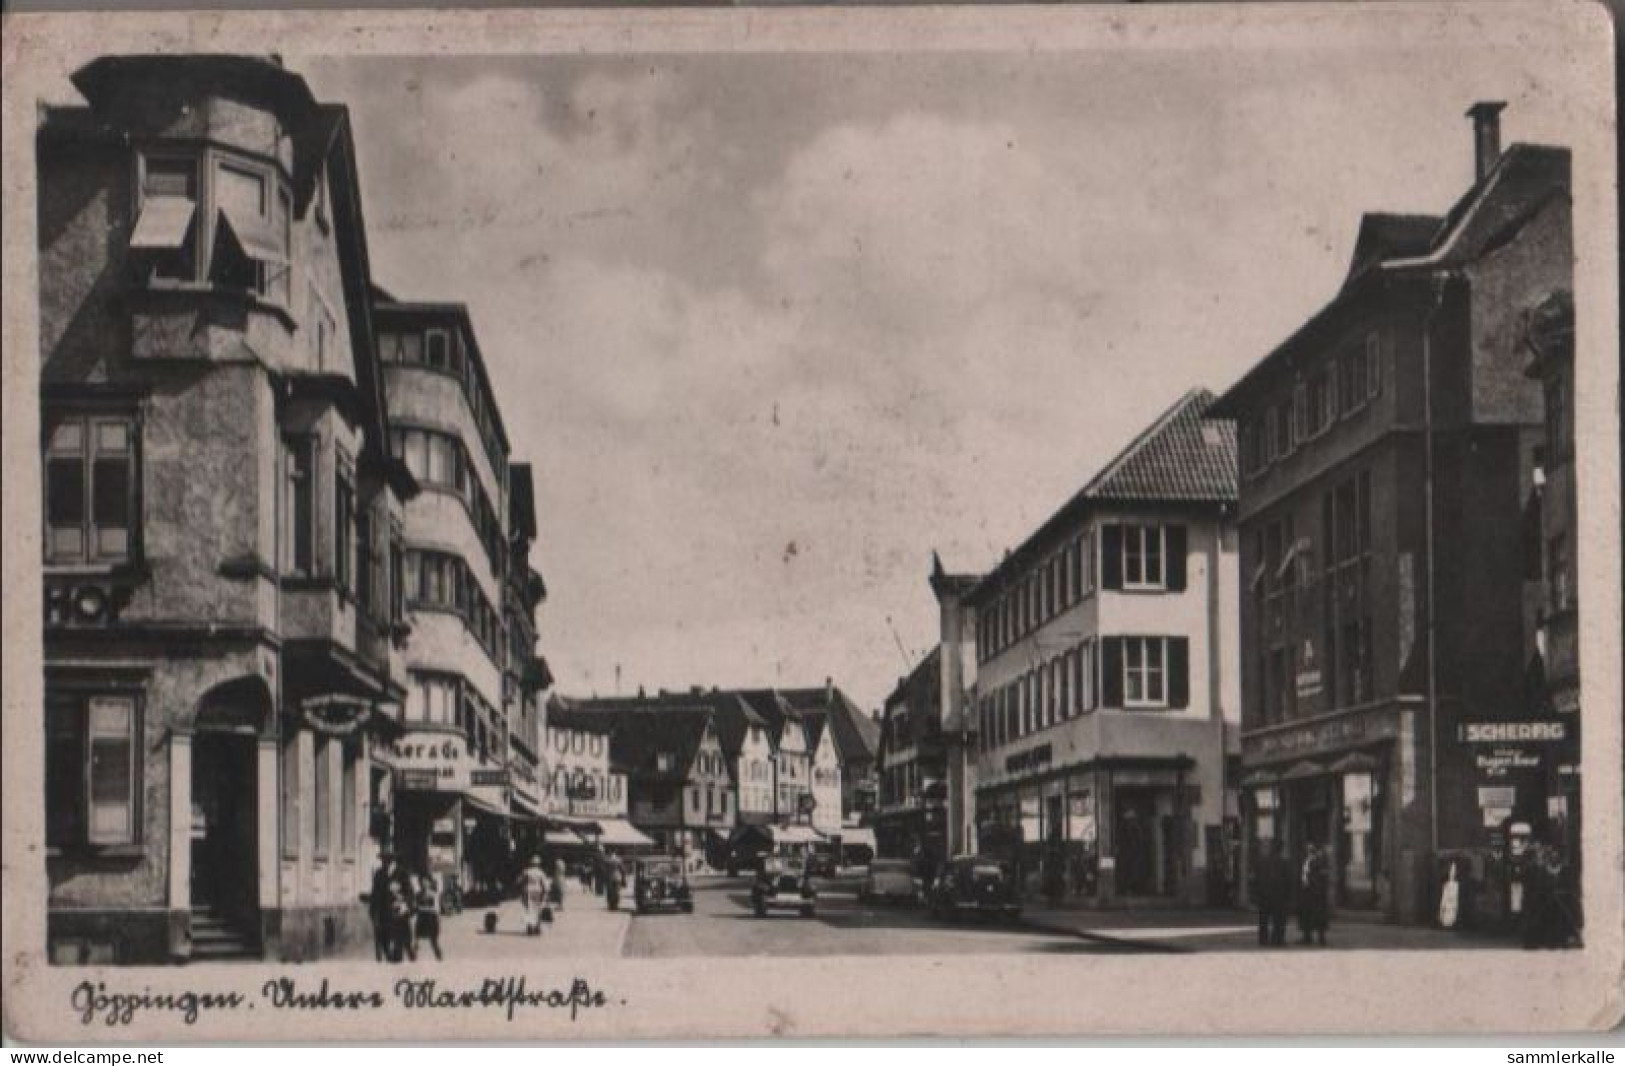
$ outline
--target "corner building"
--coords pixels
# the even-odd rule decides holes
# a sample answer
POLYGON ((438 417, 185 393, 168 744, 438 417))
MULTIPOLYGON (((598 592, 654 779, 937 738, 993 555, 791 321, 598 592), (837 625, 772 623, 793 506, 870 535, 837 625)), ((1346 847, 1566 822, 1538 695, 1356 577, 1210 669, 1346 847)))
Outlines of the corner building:
POLYGON ((1568 151, 1520 143, 1499 151, 1499 103, 1473 107, 1477 181, 1443 217, 1369 214, 1362 221, 1346 279, 1332 300, 1239 381, 1210 412, 1237 421, 1241 461, 1243 760, 1249 860, 1280 840, 1295 863, 1311 842, 1331 849, 1333 907, 1412 923, 1432 920, 1444 856, 1471 852, 1479 915, 1507 906, 1493 886, 1512 822, 1544 826, 1547 803, 1539 768, 1553 756, 1539 744, 1482 740, 1535 731, 1475 726, 1545 719, 1533 686, 1540 587, 1539 518, 1525 520, 1544 459, 1541 390, 1525 376, 1524 313, 1571 277, 1568 151))
POLYGON ((1234 835, 1226 769, 1240 711, 1234 623, 1236 609, 1235 440, 1230 423, 1203 420, 1214 397, 1195 389, 1173 405, 967 595, 977 626, 975 791, 978 847, 1019 860, 1031 892, 1057 893, 1100 905, 1132 900, 1198 903, 1222 897, 1215 887, 1233 880, 1227 838, 1234 835))
POLYGON ((87 105, 45 109, 38 132, 44 601, 47 930, 49 957, 56 963, 141 963, 220 957, 313 958, 369 936, 361 901, 374 851, 374 749, 394 735, 403 688, 399 585, 403 504, 416 492, 412 477, 391 457, 368 291, 369 265, 352 137, 345 108, 314 101, 305 82, 273 60, 233 56, 143 56, 99 58, 72 77, 87 105))

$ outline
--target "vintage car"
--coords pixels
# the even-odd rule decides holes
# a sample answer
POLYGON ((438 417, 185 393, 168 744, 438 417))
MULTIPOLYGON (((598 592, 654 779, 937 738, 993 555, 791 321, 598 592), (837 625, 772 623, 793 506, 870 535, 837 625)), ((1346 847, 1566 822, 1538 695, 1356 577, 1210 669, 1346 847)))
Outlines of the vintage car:
POLYGON ((827 851, 816 851, 807 856, 806 864, 808 872, 811 876, 817 877, 834 878, 838 872, 838 866, 833 852, 827 851))
POLYGON ((929 901, 933 917, 951 920, 965 913, 990 914, 1012 921, 1018 919, 1022 909, 1019 885, 1009 864, 987 856, 964 855, 956 857, 944 866, 929 892, 929 901))
POLYGON ((914 875, 913 864, 904 859, 887 859, 877 858, 871 862, 858 892, 859 902, 895 902, 918 903, 923 897, 923 885, 914 875))
POLYGON ((634 910, 637 914, 662 909, 675 909, 685 913, 693 913, 693 904, 691 892, 681 859, 660 857, 638 859, 633 872, 632 887, 634 910))
POLYGON ((763 857, 754 881, 751 894, 753 911, 759 917, 765 917, 770 910, 793 910, 804 917, 811 917, 815 914, 817 894, 803 860, 798 857, 763 857))

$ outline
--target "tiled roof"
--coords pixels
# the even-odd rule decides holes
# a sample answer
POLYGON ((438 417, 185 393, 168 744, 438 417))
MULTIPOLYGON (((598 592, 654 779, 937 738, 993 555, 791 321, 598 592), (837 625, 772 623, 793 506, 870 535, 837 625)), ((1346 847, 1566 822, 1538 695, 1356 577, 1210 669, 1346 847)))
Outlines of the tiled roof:
POLYGON ((590 699, 569 701, 578 714, 608 718, 613 724, 610 746, 610 759, 615 771, 642 780, 683 781, 713 721, 711 709, 682 695, 641 699, 590 699), (672 770, 661 771, 657 756, 663 753, 673 753, 672 770))
POLYGON ((1350 283, 1370 268, 1391 257, 1421 255, 1428 251, 1443 221, 1439 216, 1409 215, 1373 212, 1363 215, 1344 284, 1350 283))
POLYGON ((825 688, 784 689, 779 694, 794 708, 823 709, 828 714, 833 732, 837 755, 843 764, 873 760, 879 747, 879 726, 852 701, 838 686, 831 686, 827 700, 825 688))
POLYGON ((1084 498, 1112 501, 1234 502, 1237 498, 1237 456, 1234 423, 1202 418, 1216 398, 1206 389, 1193 389, 1136 438, 1081 491, 1084 498))

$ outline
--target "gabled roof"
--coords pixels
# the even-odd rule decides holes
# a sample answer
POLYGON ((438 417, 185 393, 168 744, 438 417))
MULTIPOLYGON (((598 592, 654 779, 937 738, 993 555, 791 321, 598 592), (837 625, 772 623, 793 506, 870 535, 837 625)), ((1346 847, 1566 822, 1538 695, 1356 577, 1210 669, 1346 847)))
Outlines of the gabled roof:
POLYGON ((837 757, 843 764, 874 760, 879 746, 879 726, 851 700, 840 687, 832 684, 825 687, 778 689, 780 695, 794 710, 823 711, 833 733, 837 757))
POLYGON ((641 781, 681 782, 687 780, 690 768, 712 725, 712 713, 708 707, 683 702, 680 696, 669 702, 658 699, 649 700, 593 699, 569 701, 578 714, 604 717, 612 722, 610 757, 613 770, 641 781), (673 757, 670 769, 661 770, 659 756, 670 753, 673 757))
POLYGON ((1033 558, 1044 552, 1057 532, 1066 529, 1092 508, 1105 504, 1148 504, 1233 505, 1238 498, 1237 453, 1234 423, 1205 417, 1215 400, 1210 390, 1192 388, 1148 426, 1031 535, 1003 559, 970 593, 972 600, 1001 587, 1010 575, 1020 573, 1033 558))

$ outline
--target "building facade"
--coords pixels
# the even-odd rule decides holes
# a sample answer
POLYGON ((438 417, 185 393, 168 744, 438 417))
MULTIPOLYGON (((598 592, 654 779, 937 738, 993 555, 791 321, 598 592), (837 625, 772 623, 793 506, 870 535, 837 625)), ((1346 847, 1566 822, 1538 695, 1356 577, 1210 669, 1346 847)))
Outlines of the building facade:
POLYGON ((1184 396, 974 588, 967 598, 977 621, 975 790, 978 847, 1017 860, 1032 890, 1107 904, 1125 898, 1203 901, 1226 862, 1226 752, 1240 714, 1233 619, 1237 610, 1234 433, 1228 424, 1203 420, 1213 397, 1199 389, 1184 396))
POLYGON ((878 853, 887 857, 919 858, 934 867, 950 857, 946 819, 947 744, 943 736, 940 646, 931 650, 887 696, 882 714, 877 758, 878 796, 873 822, 878 853))
POLYGON ((401 655, 404 613, 397 583, 404 506, 417 488, 388 450, 388 422, 368 291, 369 267, 348 113, 314 100, 305 82, 270 59, 148 56, 98 59, 73 76, 88 106, 48 109, 38 132, 44 518, 48 922, 49 956, 56 962, 133 963, 233 955, 310 959, 368 935, 360 895, 366 890, 380 782, 370 756, 394 735, 405 691, 401 655))
POLYGON ((840 775, 842 828, 850 830, 866 824, 875 809, 878 787, 875 768, 879 731, 877 719, 864 713, 829 676, 822 687, 777 689, 782 699, 796 712, 823 714, 829 724, 840 775))
POLYGON ((1330 848, 1333 859, 1332 905, 1414 923, 1435 913, 1441 858, 1472 851, 1474 882, 1483 890, 1470 906, 1482 915, 1505 908, 1504 878, 1498 877, 1510 824, 1547 822, 1541 767, 1549 761, 1550 740, 1523 741, 1496 724, 1546 720, 1533 703, 1539 566, 1526 533, 1543 440, 1541 391, 1524 373, 1521 314, 1544 296, 1569 284, 1571 255, 1567 150, 1526 145, 1499 150, 1498 104, 1475 106, 1476 182, 1444 217, 1368 215, 1362 223, 1347 278, 1333 300, 1240 380, 1213 410, 1239 424, 1241 466, 1243 742, 1249 853, 1281 841, 1295 860, 1310 842, 1330 848))
POLYGON ((519 576, 520 590, 510 590, 509 446, 472 323, 461 304, 404 302, 376 291, 374 309, 391 419, 391 452, 412 474, 422 490, 406 509, 402 576, 410 633, 406 642, 407 688, 402 734, 380 758, 394 770, 393 843, 405 866, 457 877, 465 893, 496 889, 510 880, 515 860, 509 782, 510 736, 523 705, 513 687, 508 629, 520 619, 502 608, 527 593, 529 567, 519 576))

